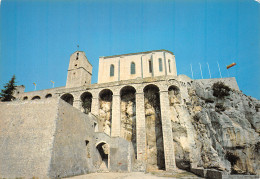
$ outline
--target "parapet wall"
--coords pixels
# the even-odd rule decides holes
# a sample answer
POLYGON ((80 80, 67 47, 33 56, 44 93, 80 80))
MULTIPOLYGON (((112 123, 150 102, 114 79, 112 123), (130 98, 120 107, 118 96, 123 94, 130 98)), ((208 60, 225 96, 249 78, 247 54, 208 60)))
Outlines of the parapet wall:
POLYGON ((212 86, 213 84, 214 83, 220 81, 224 83, 230 87, 231 88, 236 90, 240 90, 239 88, 236 80, 235 77, 232 77, 228 78, 217 78, 209 79, 205 79, 193 80, 199 83, 201 83, 205 86, 212 86))

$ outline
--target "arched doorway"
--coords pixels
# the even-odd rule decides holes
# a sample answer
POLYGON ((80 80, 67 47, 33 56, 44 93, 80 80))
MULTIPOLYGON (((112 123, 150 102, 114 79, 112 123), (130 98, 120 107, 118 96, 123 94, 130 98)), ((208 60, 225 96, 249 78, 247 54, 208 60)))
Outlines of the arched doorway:
POLYGON ((99 125, 99 131, 105 132, 106 134, 110 136, 111 134, 112 116, 112 98, 113 94, 111 90, 107 89, 103 89, 99 94, 99 116, 98 123, 99 121, 98 127, 99 125))
POLYGON ((74 97, 70 94, 68 93, 63 95, 62 94, 61 99, 62 99, 66 102, 72 105, 73 105, 74 97))
POLYGON ((130 86, 126 86, 122 88, 120 92, 121 102, 121 119, 120 132, 121 132, 120 136, 130 142, 132 142, 135 154, 135 157, 137 157, 136 137, 136 97, 135 95, 136 91, 134 87, 130 86))
POLYGON ((148 170, 152 170, 165 169, 165 162, 164 151, 163 138, 162 125, 161 118, 160 101, 159 88, 155 85, 149 85, 144 88, 145 113, 146 129, 146 138, 147 152, 146 150, 147 156, 147 168, 148 170))
POLYGON ((91 112, 92 98, 92 94, 89 92, 85 92, 81 95, 81 99, 83 110, 84 108, 84 113, 89 114, 87 113, 91 112))
POLYGON ((99 168, 100 171, 107 171, 109 168, 109 145, 107 143, 103 142, 99 143, 97 146, 96 144, 96 149, 97 149, 99 153, 101 158, 99 168))

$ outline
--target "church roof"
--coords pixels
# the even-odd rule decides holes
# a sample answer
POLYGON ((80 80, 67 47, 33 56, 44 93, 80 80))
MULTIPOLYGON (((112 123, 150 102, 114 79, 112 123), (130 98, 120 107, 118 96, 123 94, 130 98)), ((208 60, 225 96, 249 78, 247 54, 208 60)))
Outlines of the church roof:
POLYGON ((160 50, 147 51, 143 52, 132 53, 124 54, 117 55, 107 56, 102 57, 104 58, 108 58, 117 57, 124 56, 135 55, 142 54, 146 54, 154 52, 163 52, 161 51, 167 52, 173 55, 174 55, 173 52, 166 50, 162 49, 160 50))

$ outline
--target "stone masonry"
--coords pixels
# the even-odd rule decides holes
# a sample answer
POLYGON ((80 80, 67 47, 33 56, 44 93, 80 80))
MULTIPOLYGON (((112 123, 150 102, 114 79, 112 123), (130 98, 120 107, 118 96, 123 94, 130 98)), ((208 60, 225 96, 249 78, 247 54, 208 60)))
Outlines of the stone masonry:
MULTIPOLYGON (((153 51, 104 57, 100 57, 98 84, 90 84, 92 68, 84 52, 76 52, 71 55, 68 73, 68 77, 66 87, 62 87, 30 92, 24 92, 24 86, 19 87, 15 93, 17 105, 32 104, 36 106, 43 101, 44 104, 49 99, 62 99, 67 102, 65 106, 63 101, 58 103, 68 109, 63 112, 59 111, 58 115, 67 120, 62 122, 67 125, 60 124, 62 132, 68 135, 67 126, 75 120, 74 116, 68 117, 72 114, 65 112, 71 110, 72 105, 77 111, 77 115, 81 116, 78 112, 88 116, 84 125, 83 125, 82 121, 73 125, 81 125, 82 131, 84 131, 84 126, 89 130, 86 135, 94 134, 83 139, 70 138, 68 140, 59 134, 55 134, 52 153, 48 155, 52 160, 50 174, 45 169, 41 176, 60 177, 102 170, 119 171, 142 171, 151 170, 148 166, 148 161, 154 161, 148 153, 149 150, 159 149, 163 148, 165 171, 172 171, 176 169, 176 163, 179 168, 179 157, 191 158, 191 168, 199 167, 200 164, 195 160, 196 150, 190 150, 196 145, 194 141, 194 134, 188 132, 194 130, 191 121, 191 112, 188 111, 188 106, 193 103, 194 99, 190 97, 190 89, 194 83, 203 84, 212 84, 218 81, 222 81, 234 90, 239 90, 235 78, 212 79, 200 80, 193 80, 184 75, 177 76, 177 70, 173 53, 166 50, 153 51), (136 145, 129 145, 132 143, 123 135, 121 124, 121 95, 123 90, 131 88, 135 93, 135 118, 136 122, 132 122, 131 116, 124 115, 124 119, 128 125, 137 125, 129 127, 135 129, 136 133, 125 133, 132 138, 134 134, 136 138, 136 145), (155 140, 152 147, 147 141, 147 115, 151 114, 157 117, 150 116, 149 120, 158 120, 154 122, 162 125, 162 138, 155 140), (77 154, 77 150, 82 150, 89 153, 89 158, 79 155, 69 154, 68 157, 72 161, 76 159, 83 162, 74 165, 66 166, 63 161, 62 156, 65 150, 68 154, 70 143, 77 147, 73 151, 77 154), (146 110, 145 106, 150 104, 145 103, 146 90, 152 87, 159 90, 156 94, 159 98, 159 102, 156 107, 150 106, 146 110), (83 97, 87 92, 91 99, 91 108, 86 115, 84 113, 83 97), (113 97, 108 102, 102 102, 101 97, 105 92, 113 97), (179 139, 174 135, 179 129, 182 132, 189 131, 185 134, 186 140, 182 135, 179 139), (181 151, 180 146, 175 145, 180 139, 186 151, 181 151), (159 145, 158 140, 162 140, 163 147, 159 145), (88 148, 81 148, 83 144, 89 146, 88 148), (101 105, 106 109, 99 110, 101 105), (108 110, 110 116, 105 117, 108 110), (176 121, 183 119, 180 124, 176 121), (93 142, 95 138, 100 141, 93 142), (63 172, 58 168, 64 168, 63 172), (35 99, 36 95, 39 99, 35 99)), ((150 129, 154 131, 156 136, 160 130, 156 129, 150 129)), ((1 175, 4 176, 28 176, 26 175, 1 175)), ((39 117, 35 117, 39 120, 45 120, 39 117)), ((6 104, 1 104, 4 108, 6 104)), ((6 145, 3 141, 2 146, 6 145)), ((202 96, 207 94, 199 94, 202 96)))

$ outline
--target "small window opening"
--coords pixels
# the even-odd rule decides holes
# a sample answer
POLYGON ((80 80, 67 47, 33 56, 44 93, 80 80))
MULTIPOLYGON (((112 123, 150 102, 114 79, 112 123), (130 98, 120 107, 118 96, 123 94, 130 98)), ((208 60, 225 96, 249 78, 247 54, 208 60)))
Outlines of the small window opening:
POLYGON ((86 140, 85 141, 86 146, 90 143, 88 142, 90 141, 86 140))
POLYGON ((149 62, 149 72, 152 73, 152 63, 150 59, 149 62))
POLYGON ((35 96, 31 99, 34 100, 39 100, 40 98, 40 96, 35 96))
POLYGON ((75 67, 77 67, 77 64, 75 64, 75 67))
POLYGON ((114 66, 113 63, 110 67, 110 76, 114 76, 114 66))
POLYGON ((170 60, 168 60, 169 72, 170 74, 171 72, 170 60))
POLYGON ((159 58, 159 71, 162 72, 162 60, 163 59, 159 58))
POLYGON ((133 61, 131 64, 131 74, 135 74, 135 63, 133 61))
POLYGON ((22 99, 24 100, 28 100, 28 97, 26 96, 22 99))
POLYGON ((98 128, 97 123, 94 123, 94 131, 97 132, 98 132, 98 128))
POLYGON ((47 98, 51 98, 52 96, 52 94, 48 94, 44 97, 47 98))

